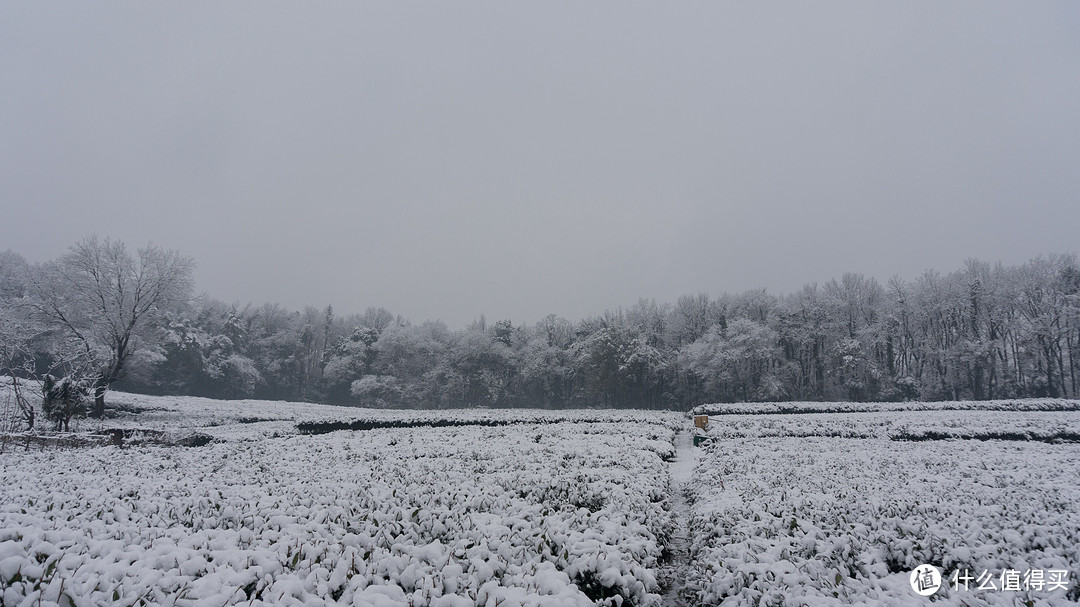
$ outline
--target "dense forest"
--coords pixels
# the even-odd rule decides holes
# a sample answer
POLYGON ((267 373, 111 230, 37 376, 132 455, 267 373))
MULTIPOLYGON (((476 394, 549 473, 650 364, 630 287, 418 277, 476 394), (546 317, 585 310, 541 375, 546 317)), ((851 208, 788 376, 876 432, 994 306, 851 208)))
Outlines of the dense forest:
POLYGON ((276 304, 240 305, 193 297, 192 263, 175 252, 149 248, 133 256, 119 243, 88 238, 57 260, 34 266, 12 251, 0 254, 2 372, 13 377, 76 376, 101 405, 108 388, 146 393, 314 401, 370 407, 626 407, 686 409, 702 403, 722 401, 972 399, 1076 395, 1080 354, 1080 268, 1074 255, 1039 257, 1017 267, 972 260, 947 275, 931 270, 913 280, 894 278, 884 284, 856 273, 780 295, 761 290, 722 295, 688 294, 669 304, 646 300, 574 322, 551 314, 532 325, 481 318, 463 330, 452 330, 439 320, 413 322, 381 308, 340 316, 331 306, 293 311, 276 304))

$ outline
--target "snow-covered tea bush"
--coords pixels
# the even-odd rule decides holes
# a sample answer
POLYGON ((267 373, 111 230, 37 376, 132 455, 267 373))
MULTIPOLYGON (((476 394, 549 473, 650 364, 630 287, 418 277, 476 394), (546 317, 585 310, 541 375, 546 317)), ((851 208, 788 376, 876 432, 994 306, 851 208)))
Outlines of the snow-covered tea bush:
POLYGON ((1007 438, 1042 441, 1080 441, 1080 412, 1060 411, 1013 411, 995 410, 973 411, 940 410, 840 413, 729 415, 711 416, 707 433, 714 438, 735 439, 761 437, 811 437, 878 438, 898 440, 922 440, 948 438, 1007 438))
POLYGON ((661 424, 593 422, 438 428, 414 428, 257 438, 240 433, 196 449, 150 445, 36 452, 10 451, 0 455, 0 588, 4 605, 32 604, 351 605, 657 605, 659 600, 655 569, 670 522, 664 509, 669 479, 663 458, 671 455, 673 431, 661 424))
POLYGON ((1029 440, 910 440, 898 440, 901 429, 911 438, 927 427, 946 428, 956 436, 973 436, 985 431, 1019 428, 1036 437, 1061 429, 1077 430, 1080 413, 933 412, 929 412, 722 416, 710 419, 711 442, 703 447, 691 489, 693 542, 687 594, 706 605, 909 605, 920 599, 909 586, 910 571, 924 562, 941 568, 947 582, 933 598, 936 605, 1074 605, 1080 596, 1076 573, 1080 565, 1080 444, 1029 440), (1001 574, 1008 570, 1023 572, 1034 569, 1070 571, 1066 589, 1011 591, 952 588, 951 576, 957 572, 1001 574))
MULTIPOLYGON (((105 429, 143 429, 180 436, 197 432, 224 439, 282 436, 304 431, 304 426, 316 426, 315 434, 326 429, 356 429, 372 426, 408 426, 465 424, 508 425, 526 423, 589 422, 608 422, 626 424, 661 424, 674 430, 686 426, 686 415, 667 411, 588 409, 546 410, 538 409, 487 409, 415 410, 371 409, 300 402, 254 400, 220 400, 200 397, 139 395, 120 392, 109 392, 107 399, 109 406, 104 420, 86 419, 73 421, 73 429, 90 432, 105 429)), ((0 399, 11 394, 10 384, 0 381, 0 399)), ((9 426, 20 430, 20 421, 13 418, 9 426)), ((30 391, 40 390, 40 386, 30 381, 30 391)))
POLYGON ((791 402, 718 403, 701 405, 694 408, 693 414, 719 415, 792 414, 915 411, 1080 411, 1080 400, 1056 398, 1030 398, 1026 399, 971 401, 935 401, 931 402, 917 401, 889 402, 821 402, 813 401, 791 402))

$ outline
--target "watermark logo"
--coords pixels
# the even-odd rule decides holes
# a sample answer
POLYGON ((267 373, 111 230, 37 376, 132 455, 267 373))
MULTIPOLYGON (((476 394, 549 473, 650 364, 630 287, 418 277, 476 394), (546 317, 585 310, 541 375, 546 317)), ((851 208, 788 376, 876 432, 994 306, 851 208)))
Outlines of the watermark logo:
POLYGON ((1054 569, 1049 570, 1035 569, 1023 571, 1007 569, 997 575, 986 569, 976 576, 968 569, 958 570, 951 577, 953 591, 970 591, 974 586, 977 590, 1024 591, 1043 591, 1068 590, 1070 583, 1070 571, 1054 569))
POLYGON ((922 564, 912 571, 910 578, 910 583, 913 590, 918 594, 922 596, 930 596, 937 592, 940 588, 942 583, 942 578, 940 570, 934 566, 927 564, 922 564))
MULTIPOLYGON (((1060 590, 1068 592, 1073 574, 1067 569, 1034 569, 1023 571, 1012 569, 1002 570, 1000 574, 984 569, 977 575, 969 569, 957 569, 949 579, 951 590, 957 592, 984 591, 1027 592, 1031 591, 1052 592, 1060 590)), ((913 591, 922 596, 931 596, 941 589, 945 581, 940 570, 933 565, 921 564, 911 572, 909 580, 913 591)))

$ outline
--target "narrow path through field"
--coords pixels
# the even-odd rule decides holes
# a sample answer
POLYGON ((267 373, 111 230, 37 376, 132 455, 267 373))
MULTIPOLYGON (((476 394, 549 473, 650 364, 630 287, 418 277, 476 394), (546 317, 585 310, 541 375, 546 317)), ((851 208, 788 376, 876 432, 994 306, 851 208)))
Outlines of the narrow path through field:
POLYGON ((689 560, 689 529, 690 509, 685 497, 684 488, 691 480, 695 462, 692 433, 682 432, 677 434, 675 439, 676 457, 669 465, 671 476, 671 494, 672 506, 671 510, 674 526, 673 532, 666 547, 667 557, 659 572, 660 577, 659 581, 663 592, 663 606, 668 607, 686 607, 686 602, 679 597, 686 575, 685 569, 689 560))

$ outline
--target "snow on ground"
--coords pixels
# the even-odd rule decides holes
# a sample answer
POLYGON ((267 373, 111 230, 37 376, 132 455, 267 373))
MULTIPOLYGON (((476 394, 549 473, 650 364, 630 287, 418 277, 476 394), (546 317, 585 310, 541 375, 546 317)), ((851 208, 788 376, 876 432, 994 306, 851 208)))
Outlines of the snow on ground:
MULTIPOLYGON (((114 401, 141 410, 126 421, 135 424, 143 414, 170 432, 209 420, 218 425, 195 427, 220 431, 213 443, 193 448, 147 444, 44 451, 15 449, 0 454, 0 581, 3 604, 72 604, 307 605, 660 605, 657 565, 671 525, 666 509, 669 478, 666 461, 673 453, 672 414, 647 414, 665 423, 618 422, 618 412, 566 413, 573 421, 559 421, 548 412, 466 412, 462 415, 534 417, 550 421, 490 426, 389 428, 310 435, 253 435, 247 428, 284 422, 227 423, 229 416, 279 417, 294 420, 330 414, 324 410, 286 404, 257 410, 250 404, 175 398, 176 409, 155 405, 169 400, 112 395, 114 401)), ((418 412, 382 412, 404 419, 418 412)))
POLYGON ((660 580, 663 591, 663 605, 670 607, 683 607, 687 604, 683 596, 684 586, 688 573, 690 539, 689 530, 690 509, 686 497, 696 461, 695 450, 692 445, 693 435, 689 432, 681 432, 676 437, 676 457, 669 463, 670 481, 670 511, 672 530, 665 547, 665 561, 660 570, 660 580))
POLYGON ((1029 398, 1027 399, 969 401, 942 401, 930 402, 914 401, 892 402, 819 402, 815 401, 795 402, 717 403, 700 405, 693 410, 693 414, 718 415, 840 413, 906 411, 1080 411, 1080 400, 1055 398, 1029 398))
POLYGON ((914 594, 907 577, 918 563, 935 564, 949 577, 955 572, 1069 571, 1065 589, 954 590, 949 579, 932 603, 947 605, 1065 605, 1080 602, 1080 442, 1080 412, 1067 401, 1026 401, 1011 411, 1000 402, 897 407, 862 403, 805 403, 786 413, 746 413, 740 405, 711 419, 706 446, 690 448, 687 416, 665 412, 500 410, 382 411, 308 404, 109 394, 115 412, 103 421, 82 421, 82 431, 136 430, 122 447, 15 439, 0 452, 0 604, 353 605, 905 605, 929 603, 914 594), (209 438, 189 448, 172 439, 193 434, 209 438))
MULTIPOLYGON (((478 424, 501 425, 525 423, 581 422, 588 423, 658 424, 676 431, 686 425, 686 414, 662 411, 591 409, 546 410, 538 409, 481 409, 421 410, 373 409, 300 402, 252 400, 227 400, 182 396, 151 396, 109 391, 106 419, 72 420, 72 429, 84 433, 104 432, 110 430, 141 430, 164 435, 171 442, 195 434, 221 440, 276 438, 301 433, 304 425, 317 426, 327 424, 343 427, 353 424, 384 425, 404 424, 409 425, 478 424)), ((39 433, 49 434, 50 425, 39 410, 37 427, 39 433)), ((10 385, 0 385, 0 403, 10 401, 10 385)), ((14 416, 13 405, 0 410, 14 416)), ((36 394, 35 390, 23 388, 29 394, 36 394)), ((19 427, 18 421, 5 426, 19 427)))
POLYGON ((708 435, 716 438, 735 439, 759 437, 816 437, 875 438, 901 440, 924 440, 930 438, 966 437, 987 438, 1013 437, 1028 440, 1057 440, 1080 441, 1080 411, 999 411, 918 410, 912 411, 795 414, 722 415, 711 417, 708 435))
POLYGON ((1013 440, 920 440, 895 440, 898 428, 936 429, 946 427, 955 435, 976 436, 985 430, 1021 427, 1038 436, 1060 428, 1080 428, 1080 412, 1012 413, 971 410, 891 413, 853 413, 781 415, 723 415, 710 418, 710 435, 716 439, 703 448, 692 487, 692 567, 687 586, 702 604, 909 605, 929 601, 914 594, 908 579, 913 568, 925 562, 939 567, 947 581, 933 598, 936 605, 1076 605, 1080 595, 1080 443, 1013 440), (1039 569, 1048 580, 1052 571, 1068 571, 1067 588, 1003 591, 1001 576, 1011 570, 1019 575, 1039 569), (955 586, 950 578, 957 573, 975 576, 988 572, 997 589, 955 586))

